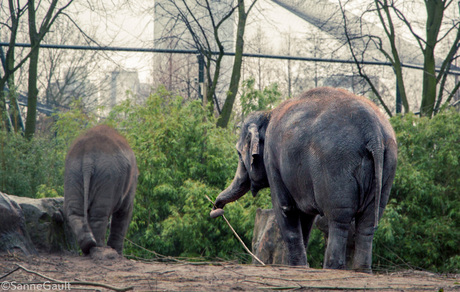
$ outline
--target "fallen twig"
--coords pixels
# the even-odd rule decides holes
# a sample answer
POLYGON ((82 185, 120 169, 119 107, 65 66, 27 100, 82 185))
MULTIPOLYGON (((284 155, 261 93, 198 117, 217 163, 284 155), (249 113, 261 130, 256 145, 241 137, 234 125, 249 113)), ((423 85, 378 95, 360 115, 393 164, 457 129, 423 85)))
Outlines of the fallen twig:
POLYGON ((346 290, 344 291, 353 290, 392 290, 395 288, 389 287, 380 287, 376 288, 360 287, 344 287, 324 286, 276 286, 272 287, 259 287, 256 289, 263 290, 291 290, 304 289, 325 290, 346 290))
POLYGON ((0 277, 0 279, 2 279, 13 273, 19 269, 21 268, 19 267, 16 268, 11 271, 0 277))
MULTIPOLYGON (((248 253, 262 265, 265 266, 265 264, 256 256, 251 252, 239 236, 233 228, 225 216, 226 215, 222 215, 223 218, 234 234, 243 246, 248 253)), ((205 196, 211 203, 214 207, 216 207, 213 201, 206 195, 205 196)))
POLYGON ((27 269, 21 265, 17 265, 17 268, 16 268, 10 272, 0 278, 0 279, 5 277, 11 274, 20 269, 21 269, 28 273, 34 274, 45 279, 57 284, 66 284, 70 286, 73 285, 87 286, 91 286, 100 287, 116 291, 126 291, 131 290, 135 287, 131 286, 122 288, 119 288, 101 283, 94 282, 78 281, 63 281, 55 279, 52 278, 35 271, 27 269))
MULTIPOLYGON (((326 290, 331 291, 329 290, 348 291, 352 290, 355 291, 359 291, 364 290, 362 291, 375 290, 379 291, 388 290, 400 290, 400 288, 390 287, 350 287, 330 286, 276 286, 272 287, 259 287, 256 289, 263 290, 290 290, 305 289, 322 290, 326 290)), ((431 290, 435 289, 435 287, 423 288, 416 287, 415 290, 431 290)), ((412 288, 404 288, 403 290, 407 289, 412 290, 412 288)), ((268 285, 270 284, 265 284, 268 285)))
POLYGON ((135 246, 145 251, 155 255, 156 256, 161 259, 176 262, 185 262, 180 260, 179 260, 169 256, 162 255, 154 251, 147 249, 146 248, 141 246, 126 238, 125 237, 125 241, 126 241, 135 246))

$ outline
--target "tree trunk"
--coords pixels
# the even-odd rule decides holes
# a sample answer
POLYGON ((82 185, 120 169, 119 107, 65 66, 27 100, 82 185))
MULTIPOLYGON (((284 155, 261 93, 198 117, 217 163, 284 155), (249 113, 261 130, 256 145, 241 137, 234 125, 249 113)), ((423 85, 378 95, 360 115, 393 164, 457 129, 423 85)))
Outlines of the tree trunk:
POLYGON ((36 21, 35 0, 29 0, 28 14, 29 18, 29 37, 31 45, 31 49, 29 63, 28 90, 28 108, 27 110, 25 136, 28 140, 32 139, 35 132, 36 122, 36 116, 37 100, 38 92, 37 85, 38 65, 39 49, 40 39, 37 32, 36 21))
POLYGON ((430 117, 432 116, 435 103, 436 99, 437 84, 436 79, 435 65, 435 61, 434 57, 433 50, 425 50, 424 70, 423 75, 422 102, 421 100, 420 115, 430 117))
POLYGON ((29 68, 28 87, 28 107, 27 111, 26 122, 25 136, 28 140, 32 139, 35 132, 36 124, 37 110, 37 103, 38 91, 37 87, 38 65, 39 49, 38 46, 32 52, 30 56, 29 68))
POLYGON ((226 128, 229 122, 232 112, 235 99, 238 92, 239 83, 241 75, 242 60, 243 56, 244 44, 244 36, 245 28, 247 17, 249 13, 255 2, 253 2, 247 12, 245 10, 244 0, 238 0, 238 19, 236 41, 235 50, 235 54, 231 78, 229 88, 225 102, 222 108, 222 112, 217 121, 217 126, 219 127, 226 128))
POLYGON ((435 47, 438 41, 438 36, 442 22, 444 11, 444 4, 442 0, 427 0, 426 3, 427 16, 426 31, 427 38, 426 42, 426 46, 423 52, 424 54, 424 70, 423 77, 422 100, 420 110, 421 115, 423 116, 432 117, 436 99, 436 94, 437 78, 435 68, 435 58, 434 53, 435 47))

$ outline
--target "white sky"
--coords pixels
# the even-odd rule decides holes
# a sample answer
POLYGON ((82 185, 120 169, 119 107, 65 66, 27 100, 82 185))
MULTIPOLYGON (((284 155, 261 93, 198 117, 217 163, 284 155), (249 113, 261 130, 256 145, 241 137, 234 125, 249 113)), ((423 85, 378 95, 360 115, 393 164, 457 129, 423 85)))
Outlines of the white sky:
MULTIPOLYGON (((131 8, 127 7, 118 10, 114 13, 114 7, 126 0, 113 0, 111 1, 104 1, 104 7, 95 7, 93 11, 80 3, 76 2, 69 9, 70 11, 77 12, 80 25, 86 31, 91 32, 96 30, 95 34, 101 45, 128 47, 153 47, 154 32, 153 21, 153 8, 150 14, 133 12, 131 8), (109 16, 101 16, 97 10, 104 9, 109 16)), ((269 0, 258 0, 258 2, 252 11, 250 15, 252 19, 248 21, 248 26, 246 30, 246 35, 249 36, 255 32, 258 26, 264 27, 264 32, 272 43, 273 50, 277 51, 282 43, 283 35, 289 32, 292 34, 305 34, 307 31, 307 23, 287 10, 269 0)), ((121 64, 124 69, 129 70, 138 70, 140 81, 145 83, 150 82, 151 68, 153 67, 151 54, 135 53, 116 53, 113 59, 121 64)), ((153 6, 152 1, 148 5, 153 6)))

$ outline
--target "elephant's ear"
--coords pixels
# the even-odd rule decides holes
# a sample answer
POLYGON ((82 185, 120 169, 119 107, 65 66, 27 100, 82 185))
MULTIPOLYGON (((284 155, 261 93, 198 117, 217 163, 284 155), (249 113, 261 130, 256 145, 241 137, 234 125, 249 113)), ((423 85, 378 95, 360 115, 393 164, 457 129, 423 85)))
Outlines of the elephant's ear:
POLYGON ((250 146, 251 156, 251 166, 253 163, 254 156, 259 155, 259 133, 258 128, 256 124, 252 123, 253 124, 249 125, 248 130, 251 135, 250 146))

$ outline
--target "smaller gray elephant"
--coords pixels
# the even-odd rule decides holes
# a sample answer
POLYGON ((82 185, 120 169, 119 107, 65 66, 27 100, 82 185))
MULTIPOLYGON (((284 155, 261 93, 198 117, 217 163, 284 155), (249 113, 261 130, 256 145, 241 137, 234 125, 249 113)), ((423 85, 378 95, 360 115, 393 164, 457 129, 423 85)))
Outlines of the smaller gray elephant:
POLYGON ((75 140, 67 155, 65 164, 64 203, 64 212, 71 228, 77 237, 77 241, 84 254, 88 254, 92 248, 96 246, 101 247, 105 245, 105 239, 108 223, 111 215, 110 233, 107 245, 115 249, 121 256, 123 248, 123 242, 131 220, 135 192, 137 183, 138 171, 135 156, 127 141, 115 130, 109 126, 101 125, 89 130, 75 140))

